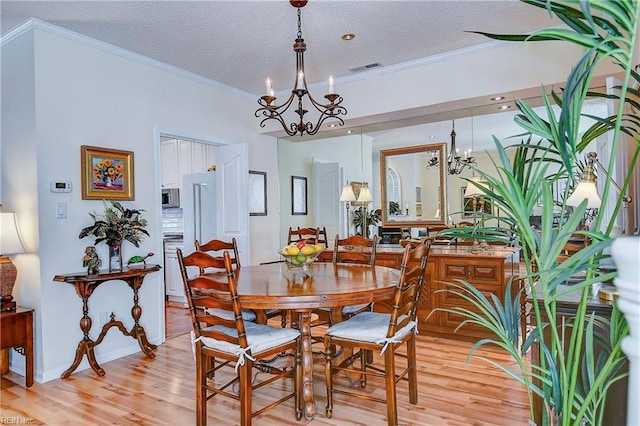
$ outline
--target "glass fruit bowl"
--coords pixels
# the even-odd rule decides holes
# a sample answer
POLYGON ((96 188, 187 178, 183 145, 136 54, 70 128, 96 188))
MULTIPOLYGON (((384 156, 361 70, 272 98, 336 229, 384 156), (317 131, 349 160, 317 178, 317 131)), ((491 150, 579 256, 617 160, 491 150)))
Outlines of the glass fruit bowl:
POLYGON ((279 253, 284 259, 288 269, 291 274, 302 273, 309 277, 313 276, 313 263, 325 248, 323 244, 310 244, 298 245, 292 244, 282 248, 279 253))

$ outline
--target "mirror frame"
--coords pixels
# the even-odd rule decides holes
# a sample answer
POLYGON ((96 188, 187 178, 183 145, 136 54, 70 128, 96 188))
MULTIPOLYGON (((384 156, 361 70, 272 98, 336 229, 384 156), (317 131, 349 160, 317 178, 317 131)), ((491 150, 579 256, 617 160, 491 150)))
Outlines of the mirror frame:
POLYGON ((446 143, 439 143, 435 144, 431 144, 380 150, 380 180, 382 207, 382 226, 399 228, 406 227, 429 227, 429 231, 442 229, 447 227, 448 207, 446 200, 447 189, 446 188, 446 160, 447 156, 446 149, 446 143), (440 219, 427 220, 399 221, 388 221, 388 210, 386 177, 387 175, 387 157, 397 155, 427 152, 437 151, 440 159, 442 159, 439 170, 440 190, 439 196, 440 210, 440 219))

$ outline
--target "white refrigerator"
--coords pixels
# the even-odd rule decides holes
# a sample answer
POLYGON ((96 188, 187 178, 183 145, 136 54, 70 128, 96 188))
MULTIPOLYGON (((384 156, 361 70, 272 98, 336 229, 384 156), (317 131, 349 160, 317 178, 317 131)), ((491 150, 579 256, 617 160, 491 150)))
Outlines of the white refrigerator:
POLYGON ((246 144, 231 144, 218 148, 216 171, 184 175, 181 196, 183 210, 184 230, 184 246, 183 253, 187 255, 195 251, 195 240, 205 243, 213 238, 228 241, 236 237, 241 265, 250 265, 248 193, 247 189, 248 177, 248 150, 246 144))
POLYGON ((212 239, 221 239, 217 233, 218 207, 219 201, 216 195, 216 172, 207 172, 205 173, 189 174, 183 176, 183 188, 181 192, 183 210, 184 230, 184 253, 189 254, 195 250, 195 241, 196 239, 203 244, 212 239))

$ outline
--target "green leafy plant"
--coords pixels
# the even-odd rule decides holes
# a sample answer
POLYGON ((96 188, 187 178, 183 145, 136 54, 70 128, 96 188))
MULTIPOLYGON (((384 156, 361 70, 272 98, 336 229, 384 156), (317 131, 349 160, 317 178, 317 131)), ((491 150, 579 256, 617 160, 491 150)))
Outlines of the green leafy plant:
POLYGON ((520 111, 515 120, 530 137, 513 147, 506 148, 494 137, 498 154, 493 160, 494 174, 475 169, 487 184, 480 185, 484 196, 501 210, 501 223, 508 225, 506 230, 485 226, 444 230, 443 234, 455 237, 508 241, 515 236, 515 242, 522 250, 527 275, 522 278, 530 283, 533 311, 531 331, 525 340, 519 333, 519 292, 508 290, 503 301, 486 297, 471 285, 463 281, 452 283, 449 290, 472 304, 474 310, 461 307, 445 310, 464 317, 461 326, 471 323, 491 331, 494 337, 481 340, 473 345, 470 356, 482 345, 497 345, 514 357, 516 368, 487 360, 524 384, 531 404, 534 394, 543 399, 546 409, 543 413, 542 424, 577 425, 581 424, 600 425, 603 421, 604 402, 611 384, 625 376, 620 369, 627 360, 621 350, 621 339, 628 334, 628 326, 615 305, 610 322, 594 316, 587 307, 592 286, 612 279, 616 272, 604 273, 597 270, 610 244, 614 220, 604 223, 605 215, 597 215, 591 231, 578 229, 586 210, 586 200, 576 207, 566 206, 566 196, 576 182, 582 154, 597 137, 613 132, 606 171, 612 177, 619 144, 623 137, 630 141, 630 166, 617 197, 609 197, 612 181, 605 179, 600 212, 613 202, 612 218, 618 214, 640 153, 639 74, 633 69, 632 55, 637 45, 640 4, 637 0, 603 1, 561 1, 521 0, 556 15, 568 27, 546 29, 530 35, 502 35, 479 33, 498 40, 515 41, 564 41, 584 47, 583 55, 570 74, 561 93, 543 91, 545 116, 539 115, 523 101, 516 102, 520 111), (578 130, 583 103, 589 96, 618 100, 617 114, 608 117, 590 117, 596 122, 581 135, 578 130), (615 94, 606 94, 589 91, 596 66, 609 59, 621 69, 620 83, 615 94), (557 299, 575 292, 580 300, 574 317, 564 324, 557 316, 557 299), (589 237, 592 243, 561 263, 557 261, 565 245, 576 233, 589 237), (564 220, 554 225, 554 203, 551 187, 557 179, 568 179, 567 189, 559 204, 564 220), (529 215, 541 203, 542 233, 529 226, 529 215), (584 280, 572 286, 563 286, 567 279, 581 273, 584 280), (529 364, 527 353, 536 349, 540 362, 536 365, 529 364), (516 149, 512 156, 508 155, 507 149, 516 149), (559 115, 553 108, 554 104, 560 107, 559 115))
POLYGON ((144 228, 148 225, 146 219, 142 218, 141 213, 145 210, 130 209, 123 207, 118 201, 110 201, 110 205, 103 199, 105 210, 103 214, 89 213, 94 221, 93 225, 83 228, 79 235, 80 240, 88 236, 96 237, 94 244, 105 241, 108 246, 119 247, 123 241, 130 241, 134 246, 139 247, 141 241, 144 235, 149 236, 148 231, 144 228))

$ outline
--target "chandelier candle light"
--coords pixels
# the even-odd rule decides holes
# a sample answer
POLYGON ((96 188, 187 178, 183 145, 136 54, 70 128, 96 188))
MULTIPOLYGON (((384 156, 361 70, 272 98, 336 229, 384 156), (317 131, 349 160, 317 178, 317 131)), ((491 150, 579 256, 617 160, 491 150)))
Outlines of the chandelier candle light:
POLYGON ((345 123, 339 115, 347 115, 347 109, 340 105, 344 99, 334 92, 334 82, 333 77, 329 76, 328 92, 324 97, 328 100, 328 104, 321 104, 312 97, 308 90, 304 65, 304 53, 307 47, 302 37, 301 22, 301 8, 307 4, 307 0, 290 0, 290 4, 297 8, 298 24, 297 37, 293 45, 293 49, 296 54, 296 74, 294 87, 288 99, 280 105, 275 104, 276 98, 270 77, 266 81, 266 93, 258 99, 259 108, 255 111, 255 116, 261 118, 260 126, 265 127, 266 120, 278 120, 289 137, 299 133, 302 137, 306 132, 309 136, 316 134, 323 123, 328 119, 335 119, 341 127, 345 123), (320 114, 315 125, 310 121, 305 122, 305 114, 310 111, 304 109, 303 101, 306 95, 308 99, 308 103, 320 114), (297 98, 297 108, 294 112, 298 115, 297 122, 286 123, 283 115, 297 98))

